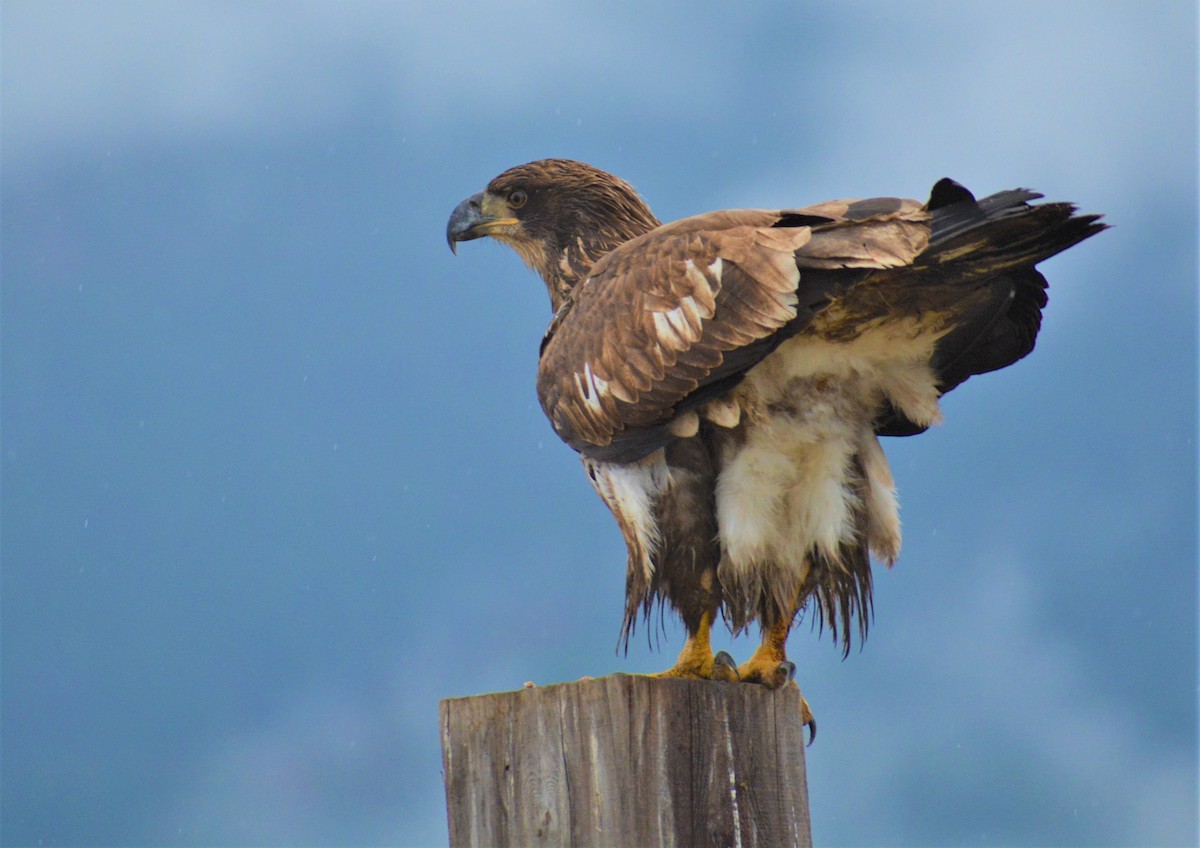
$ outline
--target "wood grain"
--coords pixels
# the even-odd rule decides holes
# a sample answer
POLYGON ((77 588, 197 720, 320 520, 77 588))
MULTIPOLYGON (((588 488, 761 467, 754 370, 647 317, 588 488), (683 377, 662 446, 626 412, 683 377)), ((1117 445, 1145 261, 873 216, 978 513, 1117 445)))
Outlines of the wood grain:
POLYGON ((794 686, 775 691, 752 685, 614 675, 580 682, 441 701, 440 717, 451 846, 679 846, 739 846, 743 848, 811 845, 800 697, 794 686))

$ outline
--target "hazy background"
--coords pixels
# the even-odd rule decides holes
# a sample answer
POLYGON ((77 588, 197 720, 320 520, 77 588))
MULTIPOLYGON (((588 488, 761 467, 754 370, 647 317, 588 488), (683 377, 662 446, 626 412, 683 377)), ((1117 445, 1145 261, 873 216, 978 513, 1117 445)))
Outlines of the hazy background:
POLYGON ((950 175, 981 194, 1024 184, 1106 215, 1115 228, 1045 264, 1052 294, 1037 352, 1013 369, 972 380, 945 401, 946 424, 923 437, 886 443, 901 492, 906 546, 894 571, 877 573, 876 623, 864 651, 847 659, 803 624, 789 645, 822 731, 808 758, 815 840, 821 845, 1186 845, 1197 840, 1197 291, 1196 4, 1186 2, 655 4, 161 2, 4 2, 2 10, 3 515, 2 838, 6 845, 437 845, 446 839, 436 715, 438 699, 671 664, 682 640, 673 622, 655 651, 639 635, 626 659, 613 654, 622 608, 624 549, 612 519, 539 411, 533 391, 537 346, 550 314, 544 288, 508 249, 483 241, 449 253, 443 232, 450 209, 505 167, 548 155, 581 158, 630 179, 664 220, 721 207, 800 205, 840 197, 925 194, 936 179, 950 175))

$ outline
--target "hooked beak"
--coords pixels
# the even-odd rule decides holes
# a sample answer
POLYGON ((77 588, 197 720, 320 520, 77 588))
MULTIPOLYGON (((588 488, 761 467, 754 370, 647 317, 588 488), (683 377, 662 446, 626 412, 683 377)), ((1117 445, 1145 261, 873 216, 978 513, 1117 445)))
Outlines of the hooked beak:
POLYGON ((489 214, 498 199, 480 192, 465 199, 453 210, 447 225, 446 236, 451 250, 456 254, 457 243, 490 235, 496 230, 517 225, 519 221, 514 217, 489 214))

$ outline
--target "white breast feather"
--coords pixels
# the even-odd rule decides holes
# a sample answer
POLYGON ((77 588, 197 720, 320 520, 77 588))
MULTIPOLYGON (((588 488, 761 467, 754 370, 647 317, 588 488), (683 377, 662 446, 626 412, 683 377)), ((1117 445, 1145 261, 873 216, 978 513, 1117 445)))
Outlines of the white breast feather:
POLYGON ((725 567, 742 579, 754 579, 766 562, 788 569, 794 579, 802 579, 808 554, 815 549, 835 563, 845 542, 866 541, 875 557, 891 565, 900 552, 900 522, 891 472, 873 431, 873 418, 885 396, 912 421, 925 426, 939 419, 937 379, 928 363, 939 333, 929 333, 914 321, 882 324, 849 342, 835 343, 805 335, 791 339, 751 371, 734 395, 748 420, 744 441, 727 452, 716 495, 725 567), (869 539, 855 540, 854 514, 864 508, 868 516, 869 539), (859 503, 855 461, 857 456, 865 479, 865 498, 859 503))
POLYGON ((789 416, 777 415, 761 419, 748 429, 746 442, 737 450, 720 475, 716 496, 719 524, 727 558, 737 566, 750 569, 765 561, 801 564, 809 551, 815 548, 836 561, 842 541, 853 532, 853 511, 858 505, 857 496, 847 484, 851 461, 859 446, 861 428, 857 422, 840 419, 831 403, 819 402, 811 406, 807 417, 799 421, 789 416))

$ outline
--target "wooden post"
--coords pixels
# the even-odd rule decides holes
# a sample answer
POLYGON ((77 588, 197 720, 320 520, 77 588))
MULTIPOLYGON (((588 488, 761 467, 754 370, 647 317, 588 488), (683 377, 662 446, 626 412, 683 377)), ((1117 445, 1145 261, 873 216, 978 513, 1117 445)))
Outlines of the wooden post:
POLYGON ((756 685, 616 675, 578 682, 442 701, 439 708, 451 846, 569 846, 585 848, 604 846, 738 846, 744 848, 812 845, 799 692, 793 685, 773 692, 756 685))

